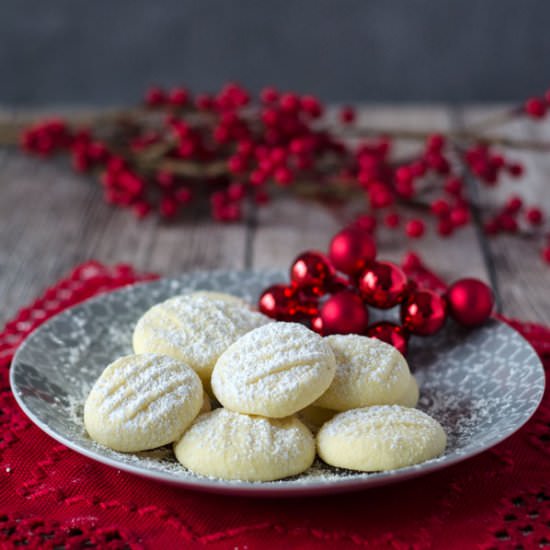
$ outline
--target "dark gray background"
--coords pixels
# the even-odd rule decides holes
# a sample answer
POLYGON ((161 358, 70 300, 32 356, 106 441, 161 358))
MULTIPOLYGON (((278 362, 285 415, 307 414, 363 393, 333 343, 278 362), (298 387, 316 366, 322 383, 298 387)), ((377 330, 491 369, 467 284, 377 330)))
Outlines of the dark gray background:
POLYGON ((150 82, 168 85, 182 82, 201 92, 216 89, 224 80, 236 79, 255 90, 268 83, 305 92, 314 92, 327 101, 492 101, 522 99, 530 94, 543 92, 550 84, 550 0, 296 0, 268 1, 255 0, 0 0, 0 104, 17 105, 64 103, 114 104, 135 101, 150 82))

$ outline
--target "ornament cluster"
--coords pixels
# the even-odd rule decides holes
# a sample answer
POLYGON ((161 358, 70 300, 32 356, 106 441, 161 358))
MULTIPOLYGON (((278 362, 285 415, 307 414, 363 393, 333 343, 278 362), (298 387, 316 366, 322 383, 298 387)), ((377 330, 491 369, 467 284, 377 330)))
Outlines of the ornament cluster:
POLYGON ((332 237, 327 254, 316 251, 306 251, 297 256, 290 268, 290 282, 286 284, 276 284, 264 290, 259 299, 259 310, 275 320, 304 322, 321 335, 354 333, 375 337, 396 347, 401 353, 406 354, 410 335, 431 336, 441 329, 449 316, 463 327, 475 327, 484 323, 493 312, 494 300, 490 287, 480 280, 469 278, 457 280, 443 293, 420 287, 396 264, 388 261, 377 260, 376 244, 368 230, 354 223, 332 237), (369 308, 388 310, 399 307, 400 324, 389 321, 369 322, 369 308))

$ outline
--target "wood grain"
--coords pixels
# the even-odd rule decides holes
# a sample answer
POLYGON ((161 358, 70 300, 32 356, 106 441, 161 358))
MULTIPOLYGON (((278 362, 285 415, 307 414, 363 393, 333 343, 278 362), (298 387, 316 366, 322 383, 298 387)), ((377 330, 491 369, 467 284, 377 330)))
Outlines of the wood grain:
MULTIPOLYGON (((497 275, 505 315, 550 324, 550 268, 541 260, 540 249, 534 243, 509 235, 500 235, 489 240, 490 248, 497 275)), ((497 187, 488 188, 479 184, 481 198, 485 203, 490 202, 503 204, 510 194, 521 196, 527 205, 538 205, 550 213, 550 158, 548 154, 506 150, 506 154, 510 159, 522 162, 526 169, 525 176, 518 180, 507 177, 497 187)), ((522 119, 506 126, 502 131, 516 138, 529 139, 550 140, 550 129, 547 124, 522 119)), ((472 106, 459 110, 459 124, 463 126, 490 113, 492 108, 472 106)), ((523 227, 527 226, 525 220, 521 220, 523 227)))
MULTIPOLYGON (((213 224, 201 211, 191 210, 183 221, 167 225, 153 218, 137 223, 130 213, 110 208, 101 199, 99 186, 89 177, 75 175, 65 161, 46 162, 28 157, 13 149, 0 149, 0 324, 77 263, 91 258, 108 263, 128 262, 140 269, 170 274, 193 269, 286 267, 299 252, 305 249, 326 249, 330 237, 363 208, 360 202, 344 209, 280 198, 242 223, 227 225, 213 224)), ((526 247, 514 240, 495 241, 492 249, 505 296, 506 313, 549 323, 550 308, 543 295, 548 289, 548 272, 539 262, 535 269, 525 265, 526 247)), ((431 227, 427 237, 412 244, 398 233, 384 232, 381 243, 381 256, 398 261, 407 249, 413 248, 425 257, 429 265, 448 280, 467 274, 487 279, 487 270, 473 228, 468 227, 446 241, 438 238, 431 227)), ((366 106, 360 113, 361 120, 376 126, 414 128, 449 128, 454 119, 451 110, 443 106, 366 106)), ((532 174, 541 182, 550 175, 550 161, 541 162, 540 157, 528 156, 527 161, 532 174)), ((10 117, 21 120, 37 113, 16 114, 0 109, 0 119, 10 117)), ((398 156, 408 156, 419 145, 409 142, 397 151, 398 156)), ((463 109, 460 113, 460 125, 475 111, 463 109)), ((532 200, 544 191, 539 187, 532 200)))

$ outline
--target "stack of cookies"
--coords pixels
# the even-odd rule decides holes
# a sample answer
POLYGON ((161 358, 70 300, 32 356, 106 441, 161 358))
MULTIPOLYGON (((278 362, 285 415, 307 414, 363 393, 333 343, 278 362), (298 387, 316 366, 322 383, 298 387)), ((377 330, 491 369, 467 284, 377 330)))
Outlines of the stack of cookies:
POLYGON ((323 338, 303 325, 295 323, 276 322, 254 311, 239 298, 219 293, 197 292, 172 298, 151 308, 138 320, 133 337, 134 355, 121 358, 107 367, 94 386, 85 404, 84 419, 87 431, 94 440, 118 451, 134 452, 172 444, 177 460, 190 471, 209 477, 255 481, 276 480, 301 473, 310 467, 316 455, 332 466, 362 471, 378 471, 398 468, 425 461, 442 453, 446 443, 445 432, 435 420, 414 408, 418 399, 418 386, 404 358, 395 348, 378 340, 358 335, 336 335, 323 338))

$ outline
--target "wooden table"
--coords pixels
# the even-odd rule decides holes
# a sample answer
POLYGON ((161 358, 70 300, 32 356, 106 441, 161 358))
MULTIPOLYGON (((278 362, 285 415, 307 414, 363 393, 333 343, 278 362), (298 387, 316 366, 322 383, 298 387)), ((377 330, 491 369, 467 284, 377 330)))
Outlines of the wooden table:
MULTIPOLYGON (((280 199, 258 213, 257 220, 227 225, 216 224, 198 214, 176 224, 166 224, 152 217, 138 223, 129 212, 112 209, 103 202, 99 185, 91 178, 74 174, 65 161, 43 161, 29 157, 12 148, 0 148, 0 324, 76 264, 90 258, 108 263, 128 262, 140 269, 170 275, 193 269, 287 267, 296 254, 305 249, 326 249, 330 236, 347 222, 343 213, 293 199, 280 199)), ((483 254, 483 238, 472 225, 449 239, 441 239, 431 234, 414 244, 398 235, 382 240, 380 256, 398 261, 406 250, 413 248, 425 257, 429 265, 449 281, 462 276, 474 276, 489 280, 489 270, 494 271, 505 315, 550 324, 550 267, 540 260, 540 251, 520 238, 502 236, 491 240, 483 254)), ((496 107, 400 106, 365 106, 360 118, 376 126, 410 128, 459 128, 473 118, 485 115, 496 107)), ((520 183, 507 183, 493 192, 502 197, 513 187, 531 203, 544 204, 550 213, 550 154, 514 152, 511 156, 525 163, 528 174, 520 183)), ((516 137, 550 139, 550 125, 514 122, 509 131, 516 137)), ((0 112, 0 119, 25 117, 30 114, 5 110, 0 112)))

